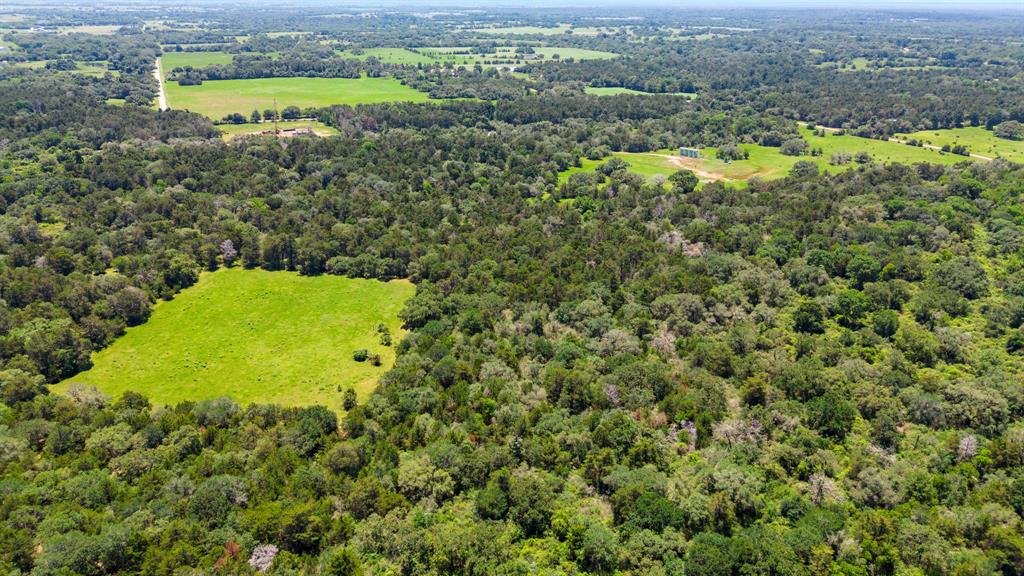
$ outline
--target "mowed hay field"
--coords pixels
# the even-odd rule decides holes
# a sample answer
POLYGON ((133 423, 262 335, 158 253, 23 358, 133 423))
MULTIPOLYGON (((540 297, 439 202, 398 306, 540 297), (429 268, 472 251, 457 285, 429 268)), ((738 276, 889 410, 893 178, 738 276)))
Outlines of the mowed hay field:
POLYGON ((354 387, 361 402, 367 398, 379 378, 394 362, 394 347, 383 346, 375 329, 380 322, 389 327, 396 345, 400 335, 399 311, 416 290, 413 284, 403 280, 387 282, 331 276, 305 277, 296 273, 232 268, 203 274, 197 284, 181 292, 174 300, 158 302, 148 323, 132 328, 107 348, 92 355, 94 367, 55 386, 55 391, 64 392, 74 382, 92 385, 112 397, 133 389, 161 405, 228 395, 240 403, 277 403, 290 406, 320 404, 341 411, 341 388, 354 387), (352 360, 355 349, 365 349, 382 357, 382 366, 352 360))
POLYGON ((280 109, 287 106, 310 107, 320 107, 338 104, 360 104, 399 101, 424 102, 430 100, 427 94, 404 85, 394 78, 315 78, 294 77, 206 81, 197 86, 181 86, 175 82, 164 83, 169 107, 173 109, 185 109, 205 115, 213 119, 220 119, 229 114, 237 112, 247 116, 254 110, 264 110, 273 107, 275 98, 280 109))

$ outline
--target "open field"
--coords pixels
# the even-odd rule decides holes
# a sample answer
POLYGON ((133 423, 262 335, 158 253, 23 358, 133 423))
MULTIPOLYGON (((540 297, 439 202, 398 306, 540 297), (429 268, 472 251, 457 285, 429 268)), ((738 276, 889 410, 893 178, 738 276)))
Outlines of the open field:
POLYGON ((517 54, 515 48, 510 46, 497 47, 494 53, 473 53, 469 47, 423 47, 411 49, 401 48, 369 48, 356 53, 349 50, 342 52, 344 57, 363 59, 373 56, 386 63, 411 65, 420 64, 442 64, 449 63, 454 66, 473 66, 477 64, 484 66, 519 66, 527 63, 561 59, 589 60, 614 58, 619 55, 609 52, 567 47, 533 46, 533 54, 517 54))
MULTIPOLYGON (((702 158, 687 158, 679 156, 672 150, 662 150, 645 153, 617 152, 613 154, 628 162, 632 171, 648 178, 659 174, 667 176, 682 168, 692 170, 703 181, 743 182, 755 176, 768 179, 784 177, 798 160, 809 160, 815 162, 821 171, 834 173, 846 170, 857 165, 851 162, 845 165, 835 166, 829 164, 830 156, 839 153, 855 154, 862 151, 870 155, 873 162, 882 163, 898 162, 908 164, 926 162, 950 165, 971 160, 965 157, 890 141, 874 140, 848 135, 837 135, 815 136, 813 131, 804 127, 800 129, 801 135, 809 144, 811 148, 821 148, 822 156, 789 156, 781 154, 778 148, 749 144, 739 145, 750 154, 748 159, 728 162, 715 158, 716 149, 711 147, 701 149, 702 158)), ((571 168, 559 174, 559 184, 564 183, 572 173, 592 170, 604 162, 582 159, 580 167, 571 168)))
POLYGON ((407 65, 425 64, 427 65, 435 63, 436 59, 420 53, 404 48, 368 48, 361 50, 358 54, 348 50, 342 52, 343 57, 364 60, 372 56, 383 62, 392 64, 407 65))
POLYGON ((653 93, 620 87, 593 87, 587 86, 584 91, 588 94, 604 96, 624 94, 645 95, 662 95, 685 96, 692 98, 696 97, 696 94, 692 93, 677 92, 673 93, 653 93))
POLYGON ((295 273, 233 268, 203 274, 197 284, 179 294, 174 300, 158 302, 148 323, 133 328, 107 348, 93 355, 94 367, 55 386, 57 392, 65 391, 73 381, 95 386, 113 397, 131 389, 144 394, 156 403, 165 404, 229 395, 240 403, 273 402, 291 406, 321 404, 340 411, 341 395, 337 388, 354 387, 361 401, 368 397, 378 379, 394 362, 394 347, 382 346, 375 329, 379 322, 387 325, 397 340, 400 324, 396 315, 415 289, 408 281, 383 282, 330 276, 304 277, 295 273), (354 349, 365 349, 382 356, 382 367, 352 360, 354 349))
POLYGON ((166 83, 165 88, 169 107, 173 109, 185 109, 218 119, 235 112, 248 116, 254 109, 262 110, 272 108, 276 97, 279 109, 287 106, 310 107, 319 107, 337 104, 355 104, 401 101, 423 102, 430 100, 427 94, 406 86, 392 78, 296 78, 274 78, 207 81, 197 86, 180 86, 177 82, 166 83))
POLYGON ((823 152, 821 158, 826 164, 832 154, 843 152, 854 154, 861 151, 869 152, 873 161, 887 163, 897 162, 908 164, 927 162, 950 165, 969 160, 967 157, 941 152, 931 149, 911 146, 893 141, 887 141, 864 138, 851 135, 843 135, 829 134, 823 137, 814 135, 812 130, 800 128, 801 135, 814 148, 821 148, 823 152))
POLYGON ((191 66, 194 68, 200 68, 212 65, 230 64, 233 58, 233 54, 222 52, 165 52, 160 59, 161 69, 165 79, 175 67, 180 67, 191 66))
POLYGON ((80 33, 96 35, 113 35, 119 31, 122 27, 121 25, 81 25, 77 26, 71 26, 58 28, 61 34, 80 33))
MULTIPOLYGON (((264 122, 256 124, 251 123, 237 124, 221 124, 216 127, 223 133, 224 140, 230 140, 240 136, 255 134, 262 132, 273 131, 273 122, 264 122)), ((318 136, 324 137, 338 134, 338 131, 332 127, 315 120, 299 120, 297 121, 283 121, 278 124, 281 129, 309 128, 318 136)))
POLYGON ((571 58, 577 60, 600 60, 616 58, 617 54, 610 52, 577 48, 563 47, 540 46, 534 48, 535 54, 540 55, 542 60, 548 60, 557 59, 566 60, 571 58))
POLYGON ((553 36, 569 34, 579 36, 595 36, 603 33, 608 34, 615 34, 621 29, 629 30, 629 27, 611 26, 602 27, 598 26, 573 26, 569 24, 559 24, 561 25, 547 27, 527 26, 486 27, 470 29, 469 31, 490 36, 497 35, 538 35, 553 36))
MULTIPOLYGON (((101 77, 109 73, 116 76, 121 72, 108 69, 106 61, 96 61, 94 62, 77 62, 77 69, 66 71, 66 73, 77 74, 96 77, 101 77)), ((18 67, 34 69, 40 69, 45 68, 50 61, 48 60, 35 60, 33 61, 18 62, 13 65, 18 67)))
POLYGON ((964 128, 920 131, 908 134, 898 134, 894 137, 903 140, 916 139, 930 145, 940 147, 947 145, 952 146, 959 144, 967 146, 970 153, 981 155, 991 158, 1002 157, 1012 161, 1024 162, 1024 141, 1016 141, 999 138, 992 132, 981 127, 968 127, 964 128))
POLYGON ((531 35, 535 34, 544 35, 556 35, 565 34, 567 31, 572 30, 572 26, 568 24, 561 24, 556 27, 517 26, 477 28, 470 30, 473 32, 491 35, 531 35))

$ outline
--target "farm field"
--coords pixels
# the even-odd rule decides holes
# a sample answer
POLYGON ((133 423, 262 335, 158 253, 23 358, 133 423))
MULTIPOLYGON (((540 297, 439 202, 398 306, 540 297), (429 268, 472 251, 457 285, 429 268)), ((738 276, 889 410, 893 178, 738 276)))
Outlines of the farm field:
POLYGON ((199 52, 165 52, 160 59, 160 66, 165 79, 175 67, 180 67, 191 66, 195 68, 200 68, 212 65, 231 64, 234 55, 229 53, 221 52, 215 52, 201 51, 199 52))
POLYGON ((65 392, 73 381, 94 386, 112 397, 133 389, 149 397, 154 403, 169 404, 228 395, 240 403, 277 403, 291 406, 321 404, 340 411, 342 397, 337 388, 354 387, 361 402, 372 392, 377 380, 394 362, 394 348, 381 345, 375 328, 380 322, 389 327, 393 336, 399 336, 398 312, 416 289, 407 281, 384 282, 329 276, 307 277, 295 273, 233 268, 203 274, 196 285, 180 293, 174 300, 158 302, 148 323, 133 328, 107 348, 92 355, 94 367, 55 386, 55 391, 65 392), (354 349, 365 349, 381 355, 382 367, 352 360, 354 349))
POLYGON ((655 93, 647 92, 621 87, 595 87, 587 86, 584 93, 603 96, 624 94, 645 95, 662 95, 685 96, 692 98, 697 96, 693 93, 678 92, 672 93, 655 93))
MULTIPOLYGON (((256 124, 252 123, 236 124, 221 124, 216 126, 223 134, 224 140, 230 140, 240 136, 248 135, 273 130, 273 124, 269 122, 265 122, 256 124)), ((298 121, 283 121, 279 123, 280 129, 310 128, 316 136, 329 136, 339 134, 336 129, 321 122, 313 120, 300 120, 298 121)))
MULTIPOLYGON (((873 140, 850 135, 837 135, 815 136, 811 129, 800 128, 801 135, 812 148, 821 148, 822 156, 789 156, 781 154, 778 148, 761 146, 756 144, 740 144, 749 154, 749 159, 727 162, 715 158, 716 148, 710 147, 701 149, 702 157, 697 159, 680 157, 672 150, 662 150, 645 153, 617 152, 613 154, 630 163, 630 170, 648 178, 659 174, 667 176, 681 169, 690 169, 704 181, 742 182, 756 176, 763 178, 779 178, 785 176, 798 160, 811 160, 817 164, 820 171, 834 173, 846 170, 857 165, 853 163, 839 166, 829 165, 831 155, 842 152, 853 155, 862 150, 870 154, 873 162, 889 163, 898 162, 908 164, 927 162, 951 165, 970 160, 965 157, 907 145, 891 141, 873 140)), ((574 167, 559 174, 559 184, 564 183, 572 173, 593 170, 605 161, 582 159, 580 167, 574 167)))
POLYGON ((1002 157, 1012 161, 1024 162, 1024 141, 1016 141, 996 137, 994 133, 981 127, 966 127, 961 128, 938 130, 928 130, 905 134, 895 134, 896 138, 905 140, 916 139, 930 145, 938 146, 962 144, 968 147, 970 153, 982 155, 988 157, 1002 157))
POLYGON ((218 120, 228 114, 237 112, 247 116, 255 109, 262 110, 273 107, 275 97, 279 106, 318 107, 336 104, 357 104, 402 101, 424 102, 430 99, 427 94, 401 84, 398 80, 391 78, 313 78, 297 77, 207 81, 197 86, 181 86, 174 82, 164 84, 169 106, 173 109, 186 109, 218 120))

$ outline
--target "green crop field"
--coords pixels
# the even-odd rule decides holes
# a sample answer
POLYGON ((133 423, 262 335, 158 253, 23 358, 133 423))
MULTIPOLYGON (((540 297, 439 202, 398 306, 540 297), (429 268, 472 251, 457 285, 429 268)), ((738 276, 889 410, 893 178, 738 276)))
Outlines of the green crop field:
POLYGON ((197 52, 165 52, 160 59, 160 67, 165 79, 174 68, 179 67, 191 66, 195 68, 200 68, 212 65, 230 64, 233 59, 233 54, 223 52, 209 51, 201 51, 197 52))
POLYGON ((427 94, 406 86, 392 78, 272 78, 207 81, 197 86, 181 86, 175 82, 165 84, 168 105, 174 109, 185 109, 218 119, 235 112, 248 116, 254 109, 262 110, 273 107, 275 97, 279 106, 320 107, 335 104, 355 104, 403 101, 423 102, 430 99, 427 94))
MULTIPOLYGON (((221 124, 216 127, 223 133, 224 140, 229 140, 241 136, 254 134, 273 130, 273 124, 269 121, 256 124, 251 123, 237 124, 221 124)), ((321 122, 313 120, 300 120, 298 121, 283 121, 278 124, 281 129, 308 128, 312 130, 317 136, 328 136, 335 135, 339 133, 336 129, 321 122)))
POLYGON ((977 154, 992 158, 1002 157, 1012 161, 1024 162, 1024 141, 1016 141, 999 138, 992 132, 981 127, 967 127, 963 128, 938 130, 928 130, 907 134, 897 134, 895 138, 904 139, 916 139, 930 145, 939 146, 961 144, 967 146, 970 153, 977 154))
POLYGON ((321 404, 339 411, 341 398, 338 388, 354 387, 361 402, 367 398, 379 378, 394 362, 394 347, 381 346, 376 328, 379 322, 388 326, 397 343, 400 324, 396 315, 416 288, 407 281, 383 282, 334 276, 305 277, 295 273, 233 268, 203 274, 196 285, 181 292, 174 300, 157 303, 148 322, 133 328, 107 348, 93 354, 94 367, 55 386, 56 391, 63 392, 74 382, 93 385, 112 397, 130 390, 140 392, 161 405, 228 395, 240 403, 278 403, 291 406, 321 404), (352 360, 354 349, 365 349, 381 355, 382 366, 352 360))

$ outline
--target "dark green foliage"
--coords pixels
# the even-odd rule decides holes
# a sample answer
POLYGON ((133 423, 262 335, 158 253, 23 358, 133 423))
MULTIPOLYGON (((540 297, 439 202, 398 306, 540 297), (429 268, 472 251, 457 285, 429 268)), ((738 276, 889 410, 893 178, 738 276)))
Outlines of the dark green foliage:
POLYGON ((855 420, 856 408, 851 402, 836 392, 827 392, 827 393, 807 403, 807 421, 809 426, 817 430, 825 436, 841 441, 845 438, 850 431, 855 420))
POLYGON ((817 302, 812 300, 802 301, 793 314, 794 330, 804 333, 820 333, 824 331, 824 326, 823 322, 826 314, 825 308, 817 302))
POLYGON ((872 326, 875 333, 883 337, 890 337, 894 335, 899 328, 899 317, 893 310, 882 310, 874 313, 872 320, 872 326))
POLYGON ((680 194, 688 194, 697 188, 698 183, 699 185, 699 180, 693 172, 688 170, 680 170, 669 176, 668 181, 672 187, 673 192, 680 194))
POLYGON ((950 289, 969 299, 977 299, 987 294, 989 285, 987 275, 981 264, 975 259, 967 257, 960 257, 939 264, 934 273, 934 279, 939 285, 950 289))

